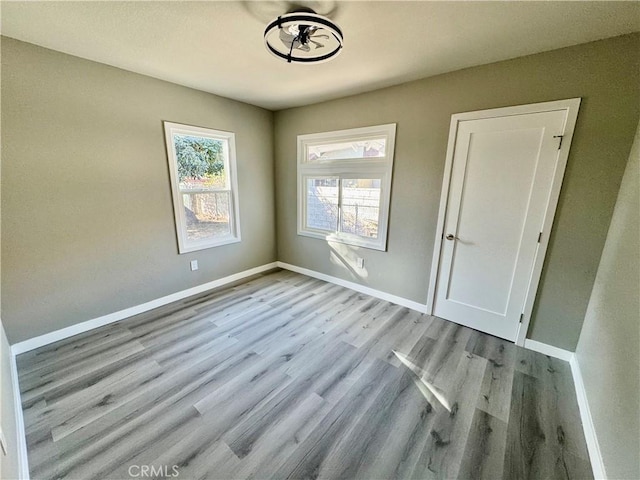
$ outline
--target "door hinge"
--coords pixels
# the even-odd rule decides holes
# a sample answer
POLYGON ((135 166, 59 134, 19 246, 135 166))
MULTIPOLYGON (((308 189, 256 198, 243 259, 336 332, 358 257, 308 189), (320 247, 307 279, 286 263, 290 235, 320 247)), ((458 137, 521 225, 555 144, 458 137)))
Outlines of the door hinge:
POLYGON ((540 243, 541 241, 543 232, 540 232, 538 238, 537 243, 540 243))
POLYGON ((522 323, 523 322, 524 314, 525 313, 521 313, 519 321, 519 323, 522 323))
POLYGON ((554 135, 553 138, 558 138, 560 139, 558 147, 558 150, 560 150, 562 146, 563 140, 564 135, 554 135))

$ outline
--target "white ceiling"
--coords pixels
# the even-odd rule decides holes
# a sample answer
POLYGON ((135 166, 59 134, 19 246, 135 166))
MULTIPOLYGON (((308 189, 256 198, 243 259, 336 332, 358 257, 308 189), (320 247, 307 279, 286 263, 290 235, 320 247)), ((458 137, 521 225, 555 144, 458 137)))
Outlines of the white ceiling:
POLYGON ((267 22, 290 9, 292 1, 207 1, 203 2, 117 1, 81 1, 75 2, 1 1, 1 34, 20 40, 274 110, 307 104, 371 90, 437 74, 619 35, 640 30, 640 2, 545 1, 541 2, 315 1, 297 1, 331 17, 343 29, 345 40, 342 53, 330 62, 316 65, 292 65, 272 57, 264 48, 262 35, 267 22))

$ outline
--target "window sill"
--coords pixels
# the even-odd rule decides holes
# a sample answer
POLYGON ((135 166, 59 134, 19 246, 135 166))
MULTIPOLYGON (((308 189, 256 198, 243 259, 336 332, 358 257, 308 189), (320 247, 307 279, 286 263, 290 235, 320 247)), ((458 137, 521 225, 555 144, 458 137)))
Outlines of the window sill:
POLYGON ((381 251, 386 251, 386 241, 380 241, 379 239, 374 242, 372 241, 367 241, 366 239, 348 235, 335 233, 326 233, 303 230, 298 230, 297 235, 323 240, 328 243, 333 242, 339 243, 355 247, 364 248, 381 251))
POLYGON ((209 242, 201 244, 191 245, 184 247, 180 247, 179 252, 180 255, 197 251, 204 250, 208 249, 241 242, 241 238, 239 237, 226 237, 219 240, 215 242, 209 242))

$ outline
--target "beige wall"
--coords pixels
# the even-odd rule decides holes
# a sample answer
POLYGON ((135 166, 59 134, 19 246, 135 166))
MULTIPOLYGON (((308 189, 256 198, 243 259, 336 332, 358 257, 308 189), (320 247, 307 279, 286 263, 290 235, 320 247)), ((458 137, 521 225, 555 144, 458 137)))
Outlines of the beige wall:
POLYGON ((7 457, 0 452, 0 478, 7 480, 19 478, 19 473, 17 449, 17 437, 16 414, 11 374, 10 347, 0 320, 0 427, 3 433, 7 443, 7 457))
MULTIPOLYGON (((12 379, 11 355, 10 348, 1 319, 0 320, 0 428, 6 441, 7 456, 0 452, 0 478, 5 479, 14 479, 19 477, 19 471, 17 449, 17 430, 15 402, 12 379)), ((1 271, 1 257, 0 255, 0 273, 1 271)), ((1 298, 1 287, 0 289, 0 300, 1 298)))
POLYGON ((640 95, 639 56, 640 36, 635 34, 472 68, 334 101, 277 112, 275 117, 277 234, 279 260, 359 283, 425 304, 426 300, 450 118, 452 113, 577 97, 583 98, 529 336, 535 340, 573 351, 577 342, 619 186, 639 115, 640 95), (324 241, 296 235, 296 135, 388 123, 397 123, 396 148, 387 252, 338 246, 336 251, 324 241), (358 276, 348 266, 357 254, 365 259, 366 277, 358 276))
POLYGON ((2 317, 9 340, 13 343, 132 306, 276 260, 274 217, 273 113, 263 109, 6 38, 2 38, 2 286, 2 317), (236 136, 242 242, 178 256, 162 124, 165 120, 235 132, 236 136), (198 259, 200 270, 191 273, 188 261, 198 259))
POLYGON ((639 112, 639 67, 640 35, 635 34, 464 70, 321 104, 277 112, 274 125, 272 113, 262 109, 5 38, 2 43, 3 240, 2 244, 3 322, 12 343, 128 307, 275 260, 273 143, 275 130, 278 259, 425 303, 450 115, 457 112, 576 97, 583 99, 529 338, 572 350, 576 345, 639 112), (394 122, 398 124, 389 234, 388 252, 347 248, 296 235, 296 134, 394 122), (242 243, 178 256, 161 123, 162 119, 237 132, 242 243), (366 258, 366 277, 355 277, 346 266, 357 255, 366 258), (200 271, 189 272, 190 259, 199 259, 200 271))
POLYGON ((640 229, 640 125, 622 182, 576 353, 583 379, 607 475, 612 479, 640 479, 640 397, 640 229))

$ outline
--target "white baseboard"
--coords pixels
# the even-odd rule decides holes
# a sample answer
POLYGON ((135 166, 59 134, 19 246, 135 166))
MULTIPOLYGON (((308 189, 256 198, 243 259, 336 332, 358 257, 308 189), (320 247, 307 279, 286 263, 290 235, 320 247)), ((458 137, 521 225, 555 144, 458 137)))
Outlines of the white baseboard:
POLYGON ((21 396, 18 377, 16 358, 15 354, 12 353, 10 357, 11 376, 11 380, 13 392, 15 415, 17 436, 16 441, 18 460, 18 472, 20 480, 29 480, 30 476, 29 471, 25 430, 21 396))
POLYGON ((571 371, 572 371, 581 418, 591 464, 595 480, 606 479, 606 473, 593 421, 583 380, 577 358, 574 354, 570 361, 571 371))
POLYGON ((11 346, 11 351, 14 356, 69 337, 145 312, 188 297, 197 294, 273 269, 277 267, 277 262, 274 262, 247 270, 178 292, 135 306, 96 318, 17 343, 11 346))
POLYGON ((387 301, 418 311, 422 313, 427 313, 426 305, 401 297, 381 291, 353 282, 345 280, 315 271, 301 267, 278 261, 277 266, 281 268, 305 275, 338 285, 387 301))
POLYGON ((524 348, 531 350, 562 360, 569 362, 573 356, 573 352, 540 342, 533 340, 529 339, 525 339, 524 348))

